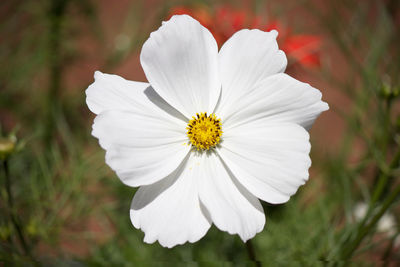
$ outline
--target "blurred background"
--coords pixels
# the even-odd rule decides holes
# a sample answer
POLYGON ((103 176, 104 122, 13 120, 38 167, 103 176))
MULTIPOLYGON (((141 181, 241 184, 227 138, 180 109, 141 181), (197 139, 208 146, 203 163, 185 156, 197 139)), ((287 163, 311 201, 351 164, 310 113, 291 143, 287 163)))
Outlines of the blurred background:
POLYGON ((252 240, 255 256, 262 264, 292 266, 314 265, 399 266, 400 256, 399 220, 400 166, 400 0, 292 0, 202 1, 120 0, 116 1, 72 0, 3 0, 0 4, 0 198, 0 264, 56 265, 149 265, 166 262, 209 265, 243 263, 250 259, 246 247, 239 238, 213 228, 199 242, 168 249, 143 243, 143 232, 132 227, 129 217, 129 206, 136 189, 124 186, 104 162, 104 152, 90 133, 93 117, 85 103, 85 90, 92 81, 95 70, 117 74, 129 80, 146 81, 139 59, 141 46, 151 33, 173 14, 189 14, 198 20, 212 32, 220 46, 236 31, 243 28, 277 29, 279 47, 285 51, 289 62, 287 73, 321 90, 331 109, 322 114, 311 130, 312 158, 309 181, 287 204, 275 206, 263 203, 267 219, 266 228, 252 240))

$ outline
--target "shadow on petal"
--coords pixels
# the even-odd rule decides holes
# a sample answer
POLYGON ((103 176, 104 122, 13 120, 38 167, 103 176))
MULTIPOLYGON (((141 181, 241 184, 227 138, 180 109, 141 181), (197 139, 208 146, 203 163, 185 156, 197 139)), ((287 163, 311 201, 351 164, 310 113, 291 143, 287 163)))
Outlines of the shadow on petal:
POLYGON ((264 213, 262 206, 257 198, 251 193, 237 180, 235 176, 231 171, 222 158, 218 155, 219 159, 220 157, 221 162, 232 181, 239 191, 247 200, 253 207, 263 213, 264 213))
POLYGON ((206 219, 211 225, 212 223, 211 215, 210 213, 204 204, 199 197, 200 208, 202 213, 206 219))
POLYGON ((185 122, 188 122, 188 118, 187 118, 180 112, 163 99, 151 86, 148 86, 144 91, 144 93, 151 102, 159 108, 170 115, 181 120, 185 122))
POLYGON ((184 170, 188 160, 190 154, 189 152, 181 163, 176 170, 163 179, 155 183, 149 185, 141 186, 137 192, 136 192, 134 200, 131 205, 131 209, 135 210, 139 210, 143 208, 149 204, 153 201, 160 195, 174 184, 179 178, 184 170))

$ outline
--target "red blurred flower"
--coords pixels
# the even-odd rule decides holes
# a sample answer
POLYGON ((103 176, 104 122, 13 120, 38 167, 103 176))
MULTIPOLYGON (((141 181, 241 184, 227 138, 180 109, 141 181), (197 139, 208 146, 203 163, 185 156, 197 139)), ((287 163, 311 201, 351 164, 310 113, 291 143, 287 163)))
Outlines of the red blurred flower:
POLYGON ((319 53, 322 41, 319 36, 311 35, 295 35, 287 37, 287 38, 283 45, 282 50, 286 52, 293 59, 305 66, 311 67, 320 66, 320 55, 319 53))
POLYGON ((282 25, 278 20, 272 20, 267 23, 261 17, 242 10, 235 10, 228 6, 223 6, 217 7, 214 13, 203 7, 190 8, 182 6, 176 6, 170 10, 169 17, 173 15, 184 14, 190 15, 197 20, 204 26, 209 29, 220 46, 227 40, 237 31, 244 28, 258 29, 268 31, 275 29, 279 32, 278 42, 281 48, 289 58, 289 62, 294 63, 298 63, 306 67, 316 67, 320 66, 320 49, 322 41, 320 37, 315 35, 292 34, 291 29, 282 25))

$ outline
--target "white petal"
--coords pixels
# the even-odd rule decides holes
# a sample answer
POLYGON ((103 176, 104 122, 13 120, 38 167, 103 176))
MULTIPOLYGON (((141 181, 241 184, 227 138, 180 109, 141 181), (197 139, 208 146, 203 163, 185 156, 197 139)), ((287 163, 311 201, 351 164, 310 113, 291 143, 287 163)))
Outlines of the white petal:
POLYGON ((244 187, 257 197, 265 201, 273 204, 286 202, 308 178, 308 169, 311 165, 311 161, 308 154, 310 150, 309 135, 307 131, 302 127, 296 124, 290 123, 278 123, 272 124, 265 120, 258 120, 258 121, 244 124, 224 133, 224 138, 218 151, 220 156, 235 176, 244 187))
POLYGON ((98 138, 100 144, 106 151, 106 162, 117 174, 124 183, 130 186, 139 186, 153 183, 167 176, 176 169, 185 157, 190 149, 185 130, 186 124, 182 121, 172 117, 168 119, 157 116, 153 113, 134 111, 136 112, 113 110, 101 112, 96 118, 93 127, 92 135, 98 138))
POLYGON ((197 21, 186 15, 173 16, 169 21, 165 22, 157 31, 153 32, 143 46, 140 58, 143 69, 149 82, 159 95, 188 118, 199 112, 207 112, 212 113, 220 95, 220 84, 218 76, 218 50, 216 42, 210 32, 197 21))
POLYGON ((136 105, 140 105, 140 100, 144 100, 145 96, 143 92, 146 88, 150 86, 148 83, 131 81, 126 80, 119 76, 101 73, 100 71, 96 71, 94 75, 95 81, 86 89, 86 101, 89 108, 93 113, 98 114, 103 111, 108 110, 132 110, 136 105))
POLYGON ((163 100, 148 83, 138 82, 126 80, 120 76, 101 73, 100 71, 96 71, 94 75, 95 81, 86 89, 86 101, 89 108, 93 113, 98 114, 103 111, 110 110, 146 111, 165 118, 169 118, 169 115, 180 119, 186 121, 185 117, 163 100))
POLYGON ((257 84, 251 94, 242 97, 241 101, 235 104, 236 109, 225 116, 223 123, 224 131, 247 122, 259 120, 261 119, 272 122, 290 122, 298 124, 308 129, 310 128, 320 113, 329 109, 328 104, 320 100, 322 95, 320 91, 310 86, 309 84, 301 82, 285 74, 281 73, 268 77, 257 84))
POLYGON ((192 152, 188 157, 179 167, 179 168, 166 178, 154 184, 140 187, 134 197, 131 205, 130 216, 133 225, 145 233, 144 241, 147 243, 152 243, 158 240, 161 245, 170 248, 176 245, 188 242, 196 242, 205 235, 211 225, 211 223, 198 198, 198 184, 199 175, 198 166, 192 152))
POLYGON ((271 75, 285 71, 287 60, 283 51, 279 50, 276 40, 277 32, 274 30, 270 32, 265 32, 258 30, 249 30, 245 29, 237 32, 223 45, 219 53, 220 67, 220 74, 222 86, 222 92, 217 114, 222 117, 232 109, 235 110, 236 102, 241 99, 244 95, 250 94, 257 82, 271 75))
POLYGON ((203 154, 200 165, 202 175, 199 179, 199 193, 200 199, 209 212, 213 223, 221 230, 226 231, 231 234, 238 234, 244 242, 253 237, 262 230, 265 224, 265 216, 259 200, 250 193, 238 182, 234 176, 215 153, 211 153, 203 154))

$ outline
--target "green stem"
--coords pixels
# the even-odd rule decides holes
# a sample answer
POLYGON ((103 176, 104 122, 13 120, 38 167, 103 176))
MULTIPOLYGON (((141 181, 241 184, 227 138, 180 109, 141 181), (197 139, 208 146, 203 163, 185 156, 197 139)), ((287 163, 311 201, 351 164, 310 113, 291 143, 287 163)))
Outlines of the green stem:
MULTIPOLYGON (((367 222, 371 215, 374 209, 376 204, 379 200, 387 184, 390 177, 390 174, 384 171, 379 177, 377 186, 373 193, 369 206, 368 210, 362 221, 358 225, 356 236, 347 248, 348 249, 344 248, 341 259, 346 259, 351 256, 362 240, 368 232, 364 233, 365 228, 369 229, 368 225, 366 226, 367 222)), ((400 161, 400 150, 398 150, 394 156, 391 163, 389 167, 389 171, 397 167, 400 161)), ((351 236, 348 237, 351 239, 351 236)))
POLYGON ((65 12, 68 0, 52 0, 50 5, 49 16, 49 38, 48 42, 49 50, 49 67, 50 75, 49 88, 47 100, 47 122, 44 141, 45 139, 48 145, 53 139, 56 126, 56 121, 57 115, 60 110, 60 94, 62 78, 62 61, 61 46, 62 30, 65 12))
POLYGON ((400 193, 400 185, 398 185, 384 202, 378 212, 367 225, 362 227, 357 233, 357 235, 353 242, 350 245, 344 252, 341 258, 343 259, 347 259, 352 256, 353 253, 357 248, 363 239, 372 229, 377 223, 379 220, 388 209, 392 203, 396 200, 396 198, 400 193))
POLYGON ((374 192, 371 199, 368 212, 366 217, 370 217, 369 216, 373 209, 375 205, 379 200, 391 176, 389 172, 398 166, 400 161, 400 149, 399 149, 396 154, 395 154, 389 167, 388 171, 383 172, 380 176, 378 180, 378 183, 374 192))
POLYGON ((252 243, 251 240, 248 240, 246 243, 246 248, 249 259, 253 262, 254 262, 257 267, 261 267, 262 266, 261 262, 256 259, 256 256, 254 248, 252 243))
POLYGON ((8 163, 7 159, 3 161, 3 165, 5 176, 5 183, 7 195, 9 210, 9 215, 12 223, 17 233, 18 237, 19 240, 24 252, 27 256, 31 257, 30 249, 27 243, 23 233, 23 230, 19 223, 14 207, 14 200, 11 188, 11 181, 9 171, 8 163))

